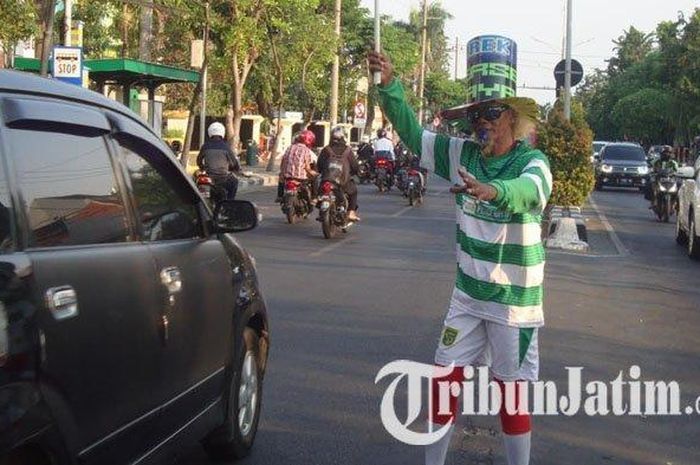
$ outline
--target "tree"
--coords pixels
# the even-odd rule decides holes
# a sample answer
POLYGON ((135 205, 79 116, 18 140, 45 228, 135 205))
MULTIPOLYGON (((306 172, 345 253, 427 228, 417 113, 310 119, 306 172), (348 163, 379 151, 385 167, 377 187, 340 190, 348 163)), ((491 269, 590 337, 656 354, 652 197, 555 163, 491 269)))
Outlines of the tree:
POLYGON ((233 81, 230 91, 230 97, 226 117, 227 132, 232 149, 237 150, 240 140, 240 127, 243 114, 244 91, 252 69, 260 57, 262 49, 267 41, 267 33, 264 23, 264 14, 267 7, 285 0, 240 0, 233 2, 221 2, 213 8, 214 16, 219 19, 213 20, 213 27, 217 32, 221 42, 220 55, 227 68, 226 76, 233 81))
POLYGON ((598 138, 611 140, 629 137, 649 143, 674 143, 687 146, 700 129, 697 124, 700 119, 700 8, 696 8, 687 19, 682 13, 675 20, 659 22, 654 35, 644 33, 632 27, 616 41, 616 56, 611 59, 607 71, 598 71, 588 76, 576 93, 585 107, 589 123, 598 138))
POLYGON ((4 60, 0 60, 0 67, 10 67, 12 57, 16 45, 19 41, 28 39, 37 32, 37 27, 38 15, 34 4, 30 1, 12 0, 0 0, 0 23, 4 25, 0 30, 0 46, 4 60))
POLYGON ((572 116, 570 122, 565 119, 563 112, 563 103, 559 100, 549 114, 549 119, 539 126, 537 134, 538 147, 549 157, 553 178, 553 188, 550 200, 550 205, 570 206, 578 206, 582 205, 594 188, 595 178, 590 159, 593 135, 585 120, 585 113, 580 102, 573 100, 572 105, 572 116))
MULTIPOLYGON (((441 6, 440 2, 431 2, 428 8, 426 32, 427 39, 426 50, 426 69, 428 73, 436 73, 442 71, 448 71, 448 51, 447 39, 445 33, 445 25, 447 21, 453 19, 453 16, 441 6)), ((409 16, 410 29, 414 34, 416 42, 420 43, 423 23, 422 10, 412 9, 409 16)))
POLYGON ((613 41, 617 55, 609 60, 608 70, 611 75, 618 73, 623 72, 631 66, 635 64, 640 63, 653 48, 653 43, 654 33, 645 33, 632 26, 626 31, 618 39, 613 41))
MULTIPOLYGON (((318 0, 299 0, 270 5, 265 12, 264 19, 269 41, 269 55, 271 59, 270 75, 275 77, 276 85, 272 86, 276 110, 278 115, 282 113, 288 96, 286 90, 291 88, 294 81, 302 84, 298 88, 300 100, 305 101, 315 107, 318 103, 313 103, 311 94, 308 89, 310 68, 315 64, 321 64, 324 69, 331 64, 332 54, 336 44, 330 18, 323 15, 309 15, 308 11, 314 11, 318 6, 318 0), (315 35, 309 35, 311 29, 321 36, 328 37, 328 41, 319 41, 315 35)), ((279 150, 280 138, 277 137, 266 169, 272 172, 280 155, 279 150)), ((277 117, 276 133, 281 134, 281 118, 277 117)))
POLYGON ((448 74, 443 71, 431 73, 426 76, 425 97, 427 103, 426 109, 429 113, 436 114, 441 110, 465 104, 468 96, 468 90, 466 80, 460 80, 456 81, 450 80, 448 74))
POLYGON ((637 141, 647 146, 657 143, 671 143, 673 139, 673 127, 672 114, 674 99, 670 94, 661 90, 647 88, 642 89, 623 98, 616 103, 612 109, 611 119, 622 132, 626 139, 637 141))

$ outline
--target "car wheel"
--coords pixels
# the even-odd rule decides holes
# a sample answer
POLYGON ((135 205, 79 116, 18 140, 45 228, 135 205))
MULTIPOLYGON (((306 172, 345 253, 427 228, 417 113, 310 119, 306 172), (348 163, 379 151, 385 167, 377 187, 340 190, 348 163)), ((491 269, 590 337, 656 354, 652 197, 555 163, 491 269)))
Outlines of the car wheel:
POLYGON ((603 189, 603 187, 602 182, 598 181, 596 181, 595 186, 595 190, 598 191, 602 191, 603 189))
POLYGON ((235 371, 232 377, 229 396, 227 420, 223 427, 221 432, 216 433, 204 443, 205 450, 213 460, 227 460, 243 458, 249 454, 255 438, 259 421, 262 391, 262 383, 258 337, 254 330, 246 327, 243 336, 243 347, 240 351, 235 362, 235 371))
POLYGON ((691 214, 689 222, 688 235, 688 254, 690 258, 695 259, 700 259, 700 238, 697 237, 697 233, 694 215, 691 214))
POLYGON ((676 224, 676 242, 680 245, 687 245, 688 237, 687 233, 682 229, 680 215, 677 215, 676 224))

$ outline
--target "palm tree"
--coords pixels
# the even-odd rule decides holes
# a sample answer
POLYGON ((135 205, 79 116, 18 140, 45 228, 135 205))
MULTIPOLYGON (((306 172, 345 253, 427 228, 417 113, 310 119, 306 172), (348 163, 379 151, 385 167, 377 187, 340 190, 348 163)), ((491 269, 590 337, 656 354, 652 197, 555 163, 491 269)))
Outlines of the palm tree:
POLYGON ((655 37, 654 33, 645 33, 632 26, 627 31, 623 31, 623 33, 618 39, 613 41, 617 55, 609 60, 608 70, 610 74, 620 73, 632 66, 643 61, 646 56, 653 50, 655 37))

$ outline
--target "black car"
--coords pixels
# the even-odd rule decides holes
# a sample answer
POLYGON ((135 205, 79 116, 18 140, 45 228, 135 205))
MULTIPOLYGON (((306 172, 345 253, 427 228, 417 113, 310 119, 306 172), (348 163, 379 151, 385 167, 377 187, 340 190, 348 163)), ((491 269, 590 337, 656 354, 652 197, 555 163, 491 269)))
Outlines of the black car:
POLYGON ((608 143, 602 148, 595 165, 596 189, 601 190, 604 186, 627 187, 634 187, 644 190, 649 182, 649 175, 650 171, 644 150, 641 146, 631 143, 621 143, 608 143))
POLYGON ((254 261, 229 233, 253 229, 259 220, 256 207, 247 201, 226 202, 213 214, 166 144, 126 107, 86 89, 12 71, 0 71, 0 464, 14 465, 155 463, 170 460, 178 444, 199 438, 212 457, 235 458, 248 454, 256 434, 269 341, 266 306, 258 288, 254 261))

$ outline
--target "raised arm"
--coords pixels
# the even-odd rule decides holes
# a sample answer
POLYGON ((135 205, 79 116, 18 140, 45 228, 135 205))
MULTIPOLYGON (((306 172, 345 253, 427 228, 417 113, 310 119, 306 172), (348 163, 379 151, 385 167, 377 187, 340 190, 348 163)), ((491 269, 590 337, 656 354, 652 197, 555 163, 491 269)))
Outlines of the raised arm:
POLYGON ((406 101, 402 85, 393 75, 393 67, 388 57, 371 51, 369 55, 370 70, 382 72, 382 81, 379 87, 380 103, 383 111, 407 147, 421 158, 421 166, 452 182, 456 182, 460 180, 457 170, 461 164, 461 158, 464 145, 468 143, 464 139, 454 138, 424 130, 420 125, 413 111, 406 101))

